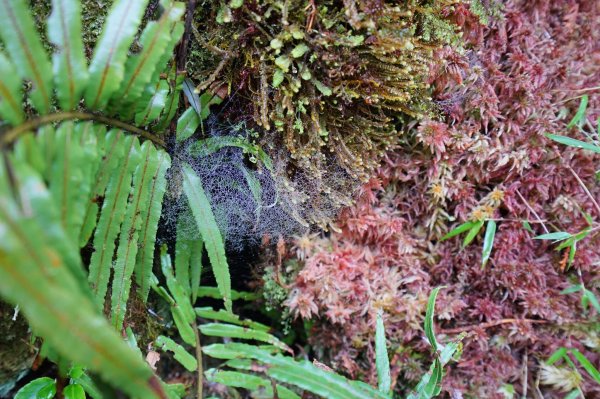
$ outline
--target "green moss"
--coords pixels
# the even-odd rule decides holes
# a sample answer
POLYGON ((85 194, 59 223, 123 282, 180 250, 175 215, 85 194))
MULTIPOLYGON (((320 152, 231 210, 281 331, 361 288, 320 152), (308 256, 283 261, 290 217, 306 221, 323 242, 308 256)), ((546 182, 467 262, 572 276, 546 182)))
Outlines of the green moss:
POLYGON ((460 32, 444 17, 453 5, 450 1, 371 2, 364 0, 347 1, 329 0, 318 2, 315 6, 299 0, 258 0, 251 3, 247 2, 237 8, 216 1, 204 4, 201 16, 196 21, 198 42, 190 54, 189 73, 200 81, 200 88, 225 87, 237 95, 239 115, 250 116, 263 133, 263 143, 279 149, 283 146, 295 169, 308 176, 326 199, 333 207, 342 205, 324 177, 330 169, 341 168, 347 176, 336 177, 357 183, 368 179, 386 152, 397 144, 399 136, 396 128, 403 114, 417 118, 432 113, 427 77, 434 50, 447 43, 460 43, 460 32))

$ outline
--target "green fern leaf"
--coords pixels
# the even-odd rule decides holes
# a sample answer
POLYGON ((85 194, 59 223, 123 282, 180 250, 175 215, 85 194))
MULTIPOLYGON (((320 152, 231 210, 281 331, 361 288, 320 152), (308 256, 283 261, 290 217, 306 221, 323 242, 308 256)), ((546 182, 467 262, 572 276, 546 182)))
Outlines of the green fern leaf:
MULTIPOLYGON (((0 79, 0 117, 13 125, 17 125, 24 121, 25 115, 22 108, 22 103, 21 82, 17 79, 12 78, 10 79, 0 79)), ((13 77, 18 75, 15 68, 7 57, 0 51, 0 76, 7 77, 13 77)))
POLYGON ((135 271, 140 296, 144 302, 147 300, 151 284, 152 270, 154 255, 154 245, 160 216, 162 208, 162 202, 166 189, 166 174, 171 165, 171 161, 169 155, 164 151, 159 151, 158 167, 152 180, 152 184, 148 196, 148 206, 142 210, 141 217, 143 221, 139 241, 139 249, 136 262, 135 271))
POLYGON ((188 164, 184 164, 182 171, 183 175, 183 189, 187 198, 199 231, 201 235, 208 253, 212 268, 216 281, 227 311, 232 312, 231 295, 231 285, 229 269, 225 254, 224 242, 217 224, 208 199, 202 187, 202 184, 200 179, 188 164))
POLYGON ((56 147, 55 159, 52 163, 52 173, 50 177, 50 188, 59 209, 61 223, 73 243, 78 241, 85 216, 87 202, 92 186, 92 166, 97 157, 95 134, 91 130, 93 125, 89 122, 75 125, 71 122, 63 122, 56 131, 55 142, 56 147))
POLYGON ((272 355, 268 352, 255 346, 238 343, 229 343, 224 345, 216 344, 203 347, 203 352, 209 356, 222 359, 239 358, 254 359, 266 365, 266 375, 278 381, 296 386, 320 396, 331 399, 389 399, 389 396, 381 393, 368 385, 349 380, 342 376, 319 368, 306 360, 299 361, 280 355, 272 355))
POLYGON ((127 208, 121 230, 114 269, 114 276, 112 281, 111 314, 111 320, 114 327, 119 331, 122 327, 128 298, 138 249, 138 238, 142 223, 141 212, 149 206, 149 197, 154 177, 159 167, 159 156, 158 152, 151 142, 147 141, 142 144, 140 152, 142 160, 137 166, 133 178, 133 183, 131 189, 131 199, 127 208))
POLYGON ((125 148, 125 155, 116 173, 109 179, 99 221, 94 236, 94 252, 91 258, 89 270, 89 281, 100 307, 103 306, 109 279, 116 239, 120 230, 121 224, 124 218, 129 194, 131 189, 131 181, 135 167, 139 161, 139 142, 137 138, 130 136, 124 136, 119 147, 125 148))
POLYGON ((12 303, 18 303, 36 334, 42 336, 60 355, 97 373, 118 386, 133 397, 142 398, 154 398, 159 395, 150 380, 154 378, 150 369, 121 339, 108 325, 106 321, 94 306, 90 296, 81 290, 90 288, 83 287, 76 282, 63 257, 67 250, 57 246, 57 241, 46 233, 52 229, 54 237, 64 236, 57 215, 53 210, 50 194, 41 180, 31 169, 22 164, 15 164, 12 174, 20 189, 15 200, 2 161, 0 170, 0 294, 12 303))
MULTIPOLYGON (((249 374, 232 371, 227 371, 215 369, 210 369, 205 372, 207 380, 214 383, 218 383, 227 386, 246 389, 255 392, 260 392, 260 397, 273 398, 273 390, 271 381, 261 377, 249 374)), ((277 385, 277 397, 281 399, 301 399, 298 395, 284 386, 277 385)))
POLYGON ((135 1, 125 0, 119 0, 114 3, 106 20, 102 34, 95 48, 94 53, 89 69, 89 83, 85 93, 85 102, 88 107, 94 109, 101 109, 105 108, 110 98, 118 89, 125 75, 125 62, 127 58, 129 48, 140 24, 142 16, 149 0, 139 0, 135 1))
MULTIPOLYGON (((0 5, 0 13, 3 17, 3 21, 0 25, 0 36, 14 64, 18 66, 16 72, 22 79, 32 81, 32 86, 30 97, 33 105, 42 115, 50 111, 52 92, 52 70, 50 62, 42 44, 26 2, 22 0, 1 0, 0 5)), ((3 80, 8 76, 4 75, 3 80)))
MULTIPOLYGON (((142 51, 138 54, 129 58, 126 63, 125 68, 125 76, 120 88, 116 93, 115 98, 119 105, 126 104, 132 104, 141 96, 146 85, 151 81, 159 61, 166 50, 171 54, 168 47, 170 42, 174 40, 179 40, 179 37, 172 37, 171 33, 171 29, 184 13, 185 9, 184 3, 176 2, 166 2, 164 11, 158 21, 149 22, 142 33, 140 40, 140 44, 142 51)), ((129 107, 121 107, 120 115, 125 115, 129 107)))
POLYGON ((77 106, 88 81, 88 73, 83 46, 81 24, 81 5, 79 0, 52 0, 52 12, 48 20, 48 35, 51 42, 57 47, 53 57, 54 77, 58 101, 62 110, 72 110, 77 106))
POLYGON ((134 120, 137 126, 144 126, 154 121, 158 118, 165 107, 169 92, 169 86, 167 82, 163 80, 159 80, 155 85, 150 85, 146 87, 142 100, 138 101, 141 107, 139 111, 135 114, 134 120))

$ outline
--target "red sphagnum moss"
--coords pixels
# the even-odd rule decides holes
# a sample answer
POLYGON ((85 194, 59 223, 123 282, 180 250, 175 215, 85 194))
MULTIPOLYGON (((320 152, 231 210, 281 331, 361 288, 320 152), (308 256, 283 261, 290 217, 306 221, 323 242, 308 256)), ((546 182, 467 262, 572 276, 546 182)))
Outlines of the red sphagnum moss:
MULTIPOLYGON (((326 238, 306 237, 296 243, 296 257, 305 262, 285 303, 297 317, 316 320, 310 338, 315 349, 337 369, 350 375, 375 380, 373 340, 376 308, 383 308, 392 357, 392 373, 399 386, 411 386, 428 366, 428 348, 421 329, 426 299, 433 287, 446 285, 438 301, 436 318, 440 335, 467 328, 470 332, 461 360, 444 379, 444 391, 453 397, 504 398, 498 390, 504 384, 513 384, 519 396, 554 398, 565 396, 556 390, 561 384, 541 372, 540 363, 561 345, 578 348, 598 367, 600 342, 595 325, 570 322, 598 317, 593 311, 583 312, 579 293, 564 295, 559 292, 580 280, 597 295, 600 284, 600 240, 598 231, 579 242, 573 265, 565 271, 564 256, 550 242, 531 239, 550 230, 575 233, 587 226, 584 212, 600 223, 600 213, 590 197, 600 200, 600 186, 596 177, 599 155, 554 143, 543 135, 549 132, 586 140, 577 129, 566 129, 583 93, 590 96, 587 115, 590 131, 595 131, 600 109, 600 2, 594 0, 532 1, 509 0, 503 4, 502 18, 496 18, 482 27, 466 6, 458 5, 453 18, 464 30, 471 49, 462 55, 446 47, 437 55, 446 62, 432 69, 431 79, 441 112, 440 120, 427 120, 405 127, 403 146, 390 153, 376 175, 363 188, 356 205, 343 211, 337 222, 342 231, 326 238), (481 269, 482 235, 462 250, 460 237, 439 241, 447 231, 468 220, 483 220, 496 218, 498 227, 491 257, 485 269, 481 269), (504 319, 531 319, 539 322, 509 322, 504 319), (527 219, 535 232, 527 231, 521 221, 527 219), (523 393, 523 380, 528 380, 528 393, 523 393)), ((585 379, 582 386, 589 398, 600 395, 598 386, 585 379)))

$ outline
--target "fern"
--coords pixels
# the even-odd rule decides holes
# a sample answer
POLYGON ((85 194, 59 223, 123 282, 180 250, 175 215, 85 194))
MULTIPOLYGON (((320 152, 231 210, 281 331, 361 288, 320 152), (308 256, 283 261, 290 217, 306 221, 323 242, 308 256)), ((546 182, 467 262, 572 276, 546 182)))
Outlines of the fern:
POLYGON ((156 21, 150 21, 142 31, 139 41, 141 52, 129 57, 129 49, 139 28, 148 1, 117 0, 112 6, 88 69, 83 50, 80 2, 73 0, 53 0, 47 33, 54 50, 51 58, 47 55, 26 2, 20 0, 0 1, 0 36, 5 52, 0 50, 0 74, 20 77, 0 81, 0 104, 2 160, 0 167, 0 234, 3 238, 0 250, 0 296, 20 306, 36 333, 50 346, 49 351, 98 373, 134 398, 164 397, 165 393, 148 366, 120 337, 134 270, 141 285, 141 297, 147 298, 153 261, 154 245, 170 160, 161 138, 149 132, 169 123, 175 112, 156 101, 156 88, 160 88, 163 97, 177 98, 179 87, 160 80, 160 73, 165 71, 183 30, 180 20, 185 8, 183 3, 163 0, 161 17, 156 21), (111 274, 111 328, 102 314, 111 274), (39 115, 23 107, 22 81, 32 82, 26 97, 39 115), (89 245, 93 251, 88 273, 78 249, 89 245), (147 111, 141 123, 135 124, 138 113, 147 111), (148 139, 142 142, 130 132, 148 139))

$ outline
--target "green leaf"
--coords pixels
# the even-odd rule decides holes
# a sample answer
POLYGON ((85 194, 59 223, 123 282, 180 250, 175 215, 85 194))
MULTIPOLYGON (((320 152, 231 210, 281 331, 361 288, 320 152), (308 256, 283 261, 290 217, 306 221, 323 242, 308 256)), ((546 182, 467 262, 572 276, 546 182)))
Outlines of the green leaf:
POLYGON ((281 55, 275 59, 275 63, 282 71, 286 73, 289 72, 289 69, 291 65, 291 59, 286 55, 281 55))
POLYGON ((132 136, 124 136, 121 146, 125 148, 125 155, 116 173, 111 176, 107 186, 104 200, 98 225, 94 235, 94 252, 91 258, 89 270, 89 281, 100 308, 102 308, 108 285, 115 246, 115 241, 119 233, 126 212, 129 193, 131 189, 132 177, 140 156, 139 143, 138 139, 132 136))
MULTIPOLYGON (((226 371, 214 369, 210 369, 205 372, 206 379, 210 382, 222 384, 230 387, 243 388, 258 394, 260 398, 273 398, 274 395, 271 381, 261 377, 249 374, 232 371, 226 371)), ((277 397, 281 399, 300 399, 300 396, 287 388, 277 384, 277 397)))
MULTIPOLYGON (((52 67, 42 44, 26 2, 21 0, 2 0, 0 4, 0 14, 3 18, 0 24, 0 37, 14 65, 19 67, 15 69, 20 79, 32 81, 30 96, 32 104, 40 113, 44 114, 50 111, 52 96, 52 67)), ((4 75, 2 80, 6 80, 8 76, 4 75)), ((13 75, 10 79, 16 80, 13 75)))
POLYGON ((469 221, 460 225, 452 230, 441 238, 440 241, 444 241, 448 239, 458 235, 466 231, 470 230, 475 226, 477 222, 475 221, 469 221))
MULTIPOLYGON (((114 96, 116 102, 121 108, 123 104, 131 104, 140 98, 146 85, 150 83, 155 73, 158 62, 163 58, 163 53, 170 50, 169 47, 171 40, 178 39, 171 36, 171 30, 184 13, 185 9, 184 3, 169 1, 164 3, 165 7, 158 21, 152 21, 148 22, 141 35, 139 43, 142 48, 140 53, 128 58, 125 65, 125 72, 123 80, 119 89, 114 96)), ((123 115, 123 111, 119 112, 123 115)))
POLYGON ((575 389, 567 394, 564 398, 565 399, 577 399, 580 395, 580 391, 579 389, 575 389))
POLYGON ((86 106, 93 109, 104 109, 112 95, 118 90, 124 78, 125 72, 125 64, 130 46, 141 22, 148 0, 131 1, 127 0, 117 0, 113 4, 107 18, 101 35, 96 45, 89 69, 89 83, 85 92, 85 98, 86 106))
POLYGON ((596 383, 600 384, 600 373, 593 365, 579 350, 575 349, 571 349, 570 351, 576 359, 586 371, 594 380, 596 383))
POLYGON ((165 108, 169 92, 169 84, 164 80, 159 80, 156 84, 147 86, 143 94, 143 99, 138 102, 139 106, 134 117, 135 124, 139 126, 144 126, 149 124, 157 119, 165 108))
POLYGON ((57 96, 60 106, 64 110, 72 110, 77 106, 88 81, 88 72, 84 52, 81 25, 81 6, 80 1, 72 0, 52 0, 52 12, 48 20, 48 38, 54 45, 56 49, 53 55, 54 78, 56 87, 57 96))
POLYGON ((284 72, 280 69, 276 69, 273 74, 272 83, 273 88, 276 88, 280 86, 284 79, 284 72))
POLYGON ((533 233, 535 233, 534 232, 529 222, 525 220, 523 220, 522 223, 523 226, 528 232, 533 233))
POLYGON ((320 92, 325 96, 329 96, 333 94, 332 90, 324 84, 321 82, 315 79, 312 79, 312 82, 319 92, 320 92))
POLYGON ((40 377, 30 382, 21 388, 15 395, 14 399, 51 399, 55 397, 56 391, 56 380, 46 377, 40 377))
POLYGON ((235 338, 253 340, 269 343, 287 352, 293 353, 291 349, 284 343, 272 335, 264 331, 254 329, 235 325, 216 323, 207 323, 201 326, 200 325, 200 330, 204 335, 231 338, 235 338))
POLYGON ((291 358, 280 355, 273 355, 262 349, 249 345, 237 343, 211 345, 203 348, 203 352, 210 356, 227 354, 236 357, 242 357, 256 360, 267 365, 266 374, 278 381, 296 386, 320 396, 331 399, 389 399, 389 395, 384 395, 366 384, 362 384, 356 381, 351 381, 340 375, 320 369, 306 360, 297 361, 291 358))
POLYGON ((567 128, 571 128, 583 122, 585 118, 585 115, 589 99, 588 95, 583 95, 580 102, 578 109, 575 115, 569 123, 568 122, 567 128))
POLYGON ((462 248, 464 248, 470 244, 474 239, 477 235, 481 229, 485 221, 481 220, 476 222, 472 228, 467 234, 464 239, 462 244, 462 248))
POLYGON ((294 58, 299 58, 303 56, 308 50, 309 52, 309 47, 304 43, 299 43, 291 52, 291 56, 294 58))
POLYGON ((92 166, 92 172, 95 176, 95 182, 87 202, 86 211, 82 228, 80 233, 79 242, 80 247, 84 247, 90 239, 98 221, 99 208, 98 199, 103 197, 110 178, 119 165, 124 154, 124 149, 120 145, 120 141, 124 134, 121 130, 114 129, 106 133, 106 127, 93 124, 94 132, 97 139, 97 143, 96 148, 97 156, 92 166))
POLYGON ((96 136, 94 131, 90 132, 93 126, 91 122, 74 124, 73 122, 63 122, 56 131, 54 140, 55 144, 55 160, 51 163, 50 188, 55 201, 58 206, 62 225, 72 242, 78 242, 87 209, 87 202, 91 194, 93 178, 93 166, 99 156, 96 150, 96 136))
POLYGON ((150 288, 150 282, 154 257, 154 250, 159 221, 162 209, 163 198, 166 190, 166 174, 171 165, 170 157, 166 151, 160 150, 159 152, 158 167, 152 179, 152 183, 148 195, 148 206, 143 211, 141 216, 143 221, 141 230, 139 236, 139 248, 137 256, 135 268, 136 280, 139 287, 139 294, 143 301, 146 302, 150 288))
POLYGON ((438 351, 438 345, 435 334, 434 329, 434 320, 433 320, 435 309, 435 304, 437 296, 440 290, 445 287, 441 286, 433 289, 429 297, 426 310, 426 315, 424 325, 425 333, 434 353, 438 351))
POLYGON ((549 233, 541 235, 534 237, 534 239, 541 240, 553 240, 557 241, 567 239, 573 236, 569 233, 565 232, 555 232, 553 233, 549 233))
POLYGON ((216 281, 227 311, 232 312, 231 297, 231 283, 228 264, 225 254, 224 242, 212 211, 210 203, 202 187, 202 184, 200 179, 188 164, 184 164, 182 169, 183 177, 183 190, 187 198, 199 231, 206 247, 216 281))
MULTIPOLYGON (((237 300, 254 301, 262 297, 261 295, 256 293, 251 292, 239 291, 231 290, 231 300, 237 300)), ((200 286, 198 290, 198 297, 207 297, 217 299, 221 298, 221 295, 217 287, 200 286)))
POLYGON ((165 276, 168 288, 176 303, 171 306, 173 317, 182 338, 185 342, 192 346, 196 344, 195 337, 195 333, 191 326, 195 319, 195 314, 189 299, 189 292, 185 290, 179 282, 173 275, 171 259, 166 250, 166 246, 161 247, 161 266, 164 277, 165 276))
POLYGON ((567 349, 563 347, 557 349, 548 359, 545 363, 549 365, 551 365, 555 363, 559 360, 564 359, 567 354, 567 349))
POLYGON ((155 397, 156 390, 151 385, 152 372, 142 359, 125 344, 120 337, 108 324, 93 303, 88 288, 77 283, 73 273, 66 265, 71 249, 61 248, 61 241, 68 242, 64 237, 64 233, 47 232, 51 230, 62 230, 57 213, 47 204, 50 194, 39 178, 23 165, 14 165, 14 176, 22 190, 18 202, 13 198, 4 168, 5 162, 0 162, 0 250, 0 295, 9 302, 18 304, 36 334, 60 356, 100 374, 104 379, 118 386, 133 397, 155 397), (63 240, 57 240, 53 238, 63 235, 63 240))
POLYGON ((546 133, 545 136, 559 143, 569 146, 591 151, 596 153, 600 153, 600 146, 592 144, 582 141, 565 136, 550 134, 546 133))
POLYGON ((159 132, 167 128, 177 111, 179 103, 180 94, 185 74, 177 74, 175 65, 173 63, 172 71, 169 75, 169 85, 170 91, 166 101, 166 105, 162 111, 161 115, 157 124, 155 130, 159 132))
POLYGON ((151 204, 149 202, 153 184, 153 178, 159 169, 161 156, 154 146, 150 141, 145 141, 140 148, 141 159, 137 166, 133 175, 133 182, 131 188, 131 198, 127 205, 121 230, 114 268, 111 290, 111 321, 116 330, 120 330, 122 327, 131 285, 131 279, 134 269, 139 246, 138 241, 140 231, 143 226, 142 216, 151 204))
POLYGON ((195 109, 190 107, 184 112, 178 120, 177 124, 176 133, 176 139, 178 143, 188 138, 193 135, 200 124, 200 118, 198 114, 195 109))
POLYGON ((378 387, 379 391, 385 394, 390 394, 391 390, 391 381, 390 368, 385 333, 385 329, 383 321, 383 312, 380 308, 377 313, 375 342, 376 362, 378 381, 378 387))
POLYGON ((593 306, 596 311, 596 312, 600 314, 600 304, 598 300, 592 291, 589 290, 584 288, 583 291, 583 297, 593 306))
POLYGON ((486 264, 489 259, 493 246, 496 230, 496 222, 493 220, 488 220, 484 240, 482 254, 482 268, 485 268, 486 264))
POLYGON ((577 285, 573 285, 561 291, 560 294, 569 294, 577 292, 581 290, 582 290, 583 286, 579 284, 575 284, 577 285))
POLYGON ((86 399, 86 397, 84 389, 81 385, 77 384, 70 384, 63 390, 64 399, 86 399))
POLYGON ((170 351, 174 353, 174 358, 184 367, 189 371, 192 372, 196 370, 198 366, 196 359, 191 355, 180 345, 176 343, 171 339, 167 337, 163 336, 159 336, 155 341, 156 345, 157 345, 164 351, 170 351))
POLYGON ((255 330, 267 332, 270 331, 270 327, 260 323, 250 320, 243 320, 239 318, 239 316, 225 311, 221 309, 217 311, 209 307, 204 307, 200 308, 195 308, 196 316, 206 319, 211 319, 238 325, 251 328, 255 330))
MULTIPOLYGON (((18 125, 26 118, 22 108, 22 83, 17 79, 0 79, 0 117, 1 117, 12 125, 18 125)), ((6 56, 0 50, 0 76, 18 76, 14 66, 6 56)))

